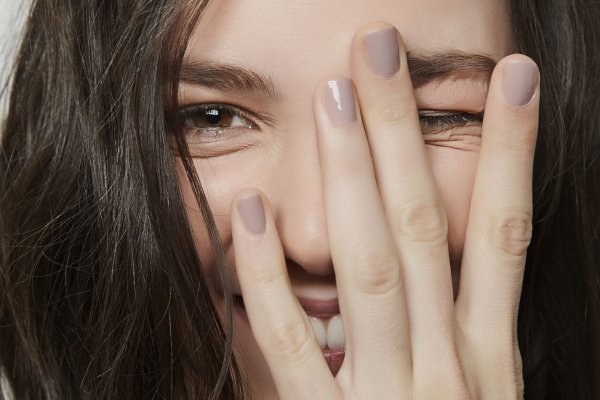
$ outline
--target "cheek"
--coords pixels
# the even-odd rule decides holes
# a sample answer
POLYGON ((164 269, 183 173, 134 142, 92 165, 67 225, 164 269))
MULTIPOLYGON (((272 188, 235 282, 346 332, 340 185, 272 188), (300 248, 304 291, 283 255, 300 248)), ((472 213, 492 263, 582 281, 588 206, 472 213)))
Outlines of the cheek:
MULTIPOLYGON (((217 271, 213 271, 214 261, 214 254, 208 232, 202 213, 184 169, 182 162, 177 162, 177 173, 183 201, 195 244, 203 269, 211 275, 217 271)), ((201 173, 204 170, 198 166, 194 159, 194 165, 212 213, 216 225, 222 241, 226 242, 230 236, 230 227, 229 206, 236 192, 234 188, 227 190, 227 186, 214 186, 214 180, 207 180, 205 174, 201 173)))
MULTIPOLYGON (((262 184, 257 178, 260 174, 256 171, 246 168, 238 169, 238 162, 225 163, 221 166, 209 166, 205 163, 195 160, 194 164, 213 214, 217 228, 227 255, 231 256, 231 248, 230 205, 233 199, 238 192, 249 186, 261 188, 262 184)), ((214 255, 205 224, 191 187, 182 164, 178 162, 176 168, 182 195, 197 251, 206 277, 211 281, 215 288, 219 288, 220 280, 216 268, 214 255)), ((241 370, 245 382, 257 382, 257 388, 252 388, 259 391, 271 388, 269 384, 272 380, 268 367, 249 328, 238 316, 234 316, 234 342, 238 344, 234 347, 235 357, 241 370)), ((224 315, 225 305, 221 296, 217 295, 213 299, 221 320, 225 319, 224 315)), ((275 393, 270 393, 260 398, 275 398, 275 393)))
MULTIPOLYGON (((231 239, 230 206, 236 194, 248 187, 254 187, 264 190, 263 185, 256 177, 261 175, 249 168, 241 168, 240 164, 249 165, 240 160, 232 160, 220 162, 206 162, 206 160, 194 159, 193 163, 199 178, 222 242, 225 249, 230 247, 231 239)), ((208 231, 182 163, 178 162, 176 167, 183 200, 199 257, 203 267, 211 276, 217 272, 213 270, 215 264, 214 254, 210 240, 208 231)))
MULTIPOLYGON (((446 209, 449 227, 448 238, 451 260, 456 263, 460 261, 467 225, 470 202, 479 154, 474 151, 465 151, 429 145, 427 151, 433 173, 446 209)), ((245 168, 238 168, 239 160, 217 166, 208 164, 195 160, 195 166, 213 214, 223 244, 226 249, 231 245, 230 205, 236 194, 247 187, 255 187, 267 192, 266 182, 272 178, 263 164, 260 168, 248 168, 248 160, 242 160, 245 168)), ((182 196, 200 259, 206 272, 213 276, 214 258, 211 243, 200 211, 182 165, 178 162, 177 167, 178 176, 182 190, 182 196)))
POLYGON ((449 249, 452 260, 459 261, 464 243, 471 197, 479 153, 472 151, 464 151, 436 146, 427 146, 427 151, 435 178, 446 209, 449 230, 448 235, 449 249))
POLYGON ((210 243, 206 240, 206 229, 202 226, 204 226, 201 214, 192 189, 187 177, 185 170, 180 160, 177 160, 176 168, 177 176, 185 209, 197 249, 199 254, 203 254, 203 248, 210 247, 210 243))

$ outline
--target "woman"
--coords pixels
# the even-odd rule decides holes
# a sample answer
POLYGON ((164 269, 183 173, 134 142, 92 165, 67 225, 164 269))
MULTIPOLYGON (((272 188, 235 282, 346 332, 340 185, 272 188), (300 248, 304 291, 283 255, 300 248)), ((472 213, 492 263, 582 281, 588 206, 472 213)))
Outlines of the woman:
POLYGON ((2 244, 0 363, 16 399, 115 398, 335 399, 348 398, 597 398, 594 377, 598 375, 599 211, 600 101, 593 91, 600 85, 598 31, 592 23, 600 11, 598 3, 550 1, 422 1, 279 2, 260 0, 250 2, 100 1, 35 1, 17 62, 2 139, 0 217, 2 244))

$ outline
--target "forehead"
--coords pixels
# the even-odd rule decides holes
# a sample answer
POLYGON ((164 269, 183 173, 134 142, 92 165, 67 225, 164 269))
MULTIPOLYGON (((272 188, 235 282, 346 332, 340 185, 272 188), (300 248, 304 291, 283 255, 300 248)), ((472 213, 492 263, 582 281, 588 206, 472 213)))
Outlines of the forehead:
POLYGON ((241 64, 272 75, 278 83, 285 84, 291 79, 304 78, 311 81, 335 74, 349 75, 349 58, 350 44, 355 31, 368 22, 378 20, 386 21, 396 26, 402 35, 408 51, 416 53, 452 49, 487 55, 497 60, 514 51, 514 42, 506 2, 502 0, 219 0, 211 0, 197 24, 196 29, 188 47, 187 58, 194 60, 207 59, 241 64))

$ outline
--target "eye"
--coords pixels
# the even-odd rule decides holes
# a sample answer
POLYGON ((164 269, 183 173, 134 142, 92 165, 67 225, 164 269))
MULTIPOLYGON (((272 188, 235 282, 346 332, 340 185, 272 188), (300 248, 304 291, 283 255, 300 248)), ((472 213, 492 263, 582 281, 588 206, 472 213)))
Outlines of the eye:
POLYGON ((480 126, 483 121, 484 112, 476 113, 449 111, 419 110, 419 116, 423 133, 424 134, 429 134, 447 131, 455 128, 469 126, 480 126))
POLYGON ((180 119, 186 136, 202 141, 220 140, 227 136, 245 129, 257 129, 258 127, 245 112, 235 106, 219 103, 212 104, 203 104, 191 106, 180 111, 180 119))

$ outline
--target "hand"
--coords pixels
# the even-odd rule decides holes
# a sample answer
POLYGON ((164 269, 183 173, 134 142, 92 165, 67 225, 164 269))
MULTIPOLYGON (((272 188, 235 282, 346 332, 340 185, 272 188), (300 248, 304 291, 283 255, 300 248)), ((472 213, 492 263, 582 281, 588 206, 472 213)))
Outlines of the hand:
POLYGON ((395 75, 381 78, 386 63, 372 68, 366 57, 362 39, 366 33, 390 27, 382 23, 372 23, 358 31, 352 45, 351 68, 356 98, 350 80, 340 79, 327 83, 338 91, 341 110, 328 97, 327 90, 315 92, 314 105, 329 239, 346 341, 345 361, 336 377, 331 374, 313 334, 309 320, 291 290, 285 262, 269 203, 264 195, 252 189, 241 192, 232 205, 232 226, 237 272, 253 333, 270 369, 281 399, 513 399, 523 397, 521 362, 516 333, 517 314, 526 255, 531 235, 532 201, 532 165, 537 132, 539 97, 539 75, 534 62, 522 55, 511 55, 498 62, 489 85, 480 153, 465 240, 458 297, 454 302, 448 251, 446 214, 427 157, 402 40, 398 34, 400 67, 395 75), (260 209, 252 227, 246 224, 249 206, 259 207, 264 206, 264 221, 260 209), (245 212, 241 215, 237 204, 245 201, 245 212), (261 201, 247 200, 256 194, 261 201))

